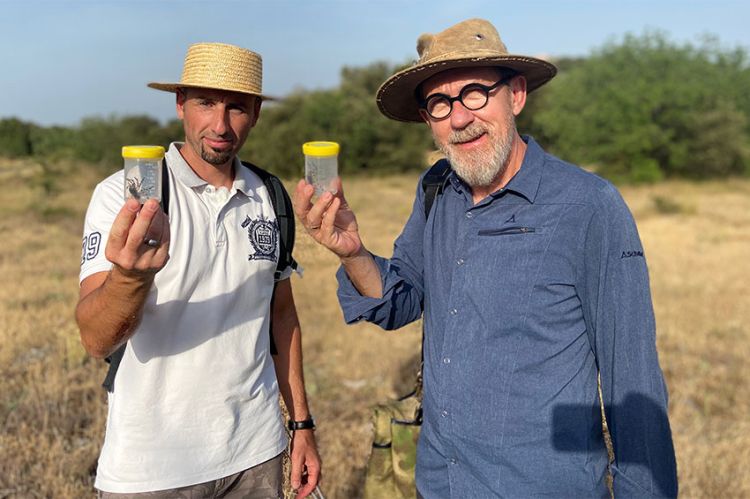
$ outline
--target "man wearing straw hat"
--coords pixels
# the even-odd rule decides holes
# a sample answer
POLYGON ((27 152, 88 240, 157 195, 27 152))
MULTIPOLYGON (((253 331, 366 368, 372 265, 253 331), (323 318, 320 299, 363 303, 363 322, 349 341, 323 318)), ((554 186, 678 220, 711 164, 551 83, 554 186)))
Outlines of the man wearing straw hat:
POLYGON ((95 357, 104 358, 126 345, 109 397, 106 437, 99 460, 95 485, 101 497, 280 497, 282 493, 282 454, 288 443, 278 402, 280 390, 291 417, 291 484, 302 498, 315 489, 321 469, 303 382, 300 329, 289 279, 293 268, 277 269, 279 228, 268 190, 257 174, 242 165, 236 156, 258 118, 263 98, 261 90, 262 58, 254 52, 227 44, 201 43, 189 47, 180 83, 150 83, 152 88, 176 93, 176 111, 185 128, 185 143, 172 143, 166 155, 169 188, 168 217, 155 200, 149 200, 142 206, 132 198, 123 204, 123 171, 116 173, 96 186, 86 217, 85 238, 88 243, 82 259, 80 298, 76 311, 83 346, 95 357), (270 356, 270 326, 279 355, 270 356))
POLYGON ((412 212, 389 260, 370 254, 362 242, 355 217, 340 188, 336 195, 325 194, 311 205, 312 187, 301 180, 295 194, 295 211, 311 236, 341 258, 339 297, 347 323, 366 319, 390 330, 424 317, 423 425, 417 448, 416 485, 423 497, 607 497, 608 453, 604 442, 597 379, 601 376, 602 400, 615 454, 611 469, 615 497, 676 496, 676 466, 667 412, 667 391, 657 357, 654 319, 644 252, 632 216, 616 189, 608 182, 545 152, 531 137, 518 135, 514 119, 523 109, 527 94, 556 76, 556 67, 540 59, 510 54, 490 22, 473 19, 418 39, 419 61, 392 76, 378 89, 377 103, 382 114, 395 120, 426 123, 449 162, 441 192, 425 215, 423 188, 418 187, 412 212))

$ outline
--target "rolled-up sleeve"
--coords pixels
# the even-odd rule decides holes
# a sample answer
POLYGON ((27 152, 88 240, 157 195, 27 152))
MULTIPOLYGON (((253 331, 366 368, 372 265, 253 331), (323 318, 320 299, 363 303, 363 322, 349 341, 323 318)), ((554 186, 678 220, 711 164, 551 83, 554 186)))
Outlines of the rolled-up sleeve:
POLYGON ((609 184, 602 192, 598 209, 593 211, 586 235, 582 269, 584 274, 582 296, 588 331, 596 356, 600 374, 604 405, 614 449, 613 477, 615 497, 675 497, 677 493, 676 463, 667 412, 667 392, 656 349, 655 322, 645 255, 633 218, 618 192, 609 184))

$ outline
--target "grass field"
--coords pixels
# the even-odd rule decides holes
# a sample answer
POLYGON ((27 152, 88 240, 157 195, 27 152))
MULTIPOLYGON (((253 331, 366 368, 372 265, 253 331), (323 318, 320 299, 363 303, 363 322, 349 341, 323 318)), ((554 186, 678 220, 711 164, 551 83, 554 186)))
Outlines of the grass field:
MULTIPOLYGON (((97 176, 88 168, 0 160, 0 273, 4 281, 0 295, 0 497, 93 498, 92 475, 104 431, 106 398, 99 385, 106 369, 102 363, 87 357, 80 345, 73 315, 78 289, 77 279, 83 214, 97 176)), ((678 460, 681 492, 684 497, 750 497, 750 326, 750 180, 694 184, 679 182, 621 189, 637 220, 649 263, 657 321, 660 358, 670 391, 670 416, 678 460)), ((305 371, 312 410, 318 421, 317 434, 324 463, 323 490, 328 498, 357 497, 361 489, 364 467, 369 451, 370 405, 409 390, 419 355, 419 325, 388 333, 366 325, 345 327, 335 299, 335 259, 300 234, 296 255, 305 268, 304 278, 292 281, 304 332, 305 371)), ((348 199, 357 212, 367 246, 375 252, 389 256, 392 242, 410 211, 417 175, 347 180, 348 199)))

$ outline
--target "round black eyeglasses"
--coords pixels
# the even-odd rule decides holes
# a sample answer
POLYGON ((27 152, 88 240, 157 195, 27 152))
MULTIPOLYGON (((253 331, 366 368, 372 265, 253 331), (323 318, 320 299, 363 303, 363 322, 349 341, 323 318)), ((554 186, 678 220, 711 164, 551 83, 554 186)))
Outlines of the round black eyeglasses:
POLYGON ((467 109, 473 111, 479 110, 486 106, 488 102, 490 92, 502 85, 506 83, 516 75, 510 74, 505 76, 493 85, 489 86, 477 83, 472 83, 464 86, 456 97, 451 97, 447 95, 439 93, 433 94, 422 100, 419 107, 427 112, 430 117, 437 120, 447 118, 451 114, 454 102, 459 101, 467 109))

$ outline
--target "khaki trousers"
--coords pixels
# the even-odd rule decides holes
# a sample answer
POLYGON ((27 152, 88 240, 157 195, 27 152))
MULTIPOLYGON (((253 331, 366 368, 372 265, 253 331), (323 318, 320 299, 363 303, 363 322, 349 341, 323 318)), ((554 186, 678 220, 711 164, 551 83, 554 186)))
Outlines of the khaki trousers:
POLYGON ((159 491, 139 493, 115 493, 98 491, 98 499, 212 499, 216 498, 237 499, 276 499, 283 498, 282 486, 283 482, 282 471, 282 454, 270 460, 233 475, 207 482, 173 489, 159 491))

